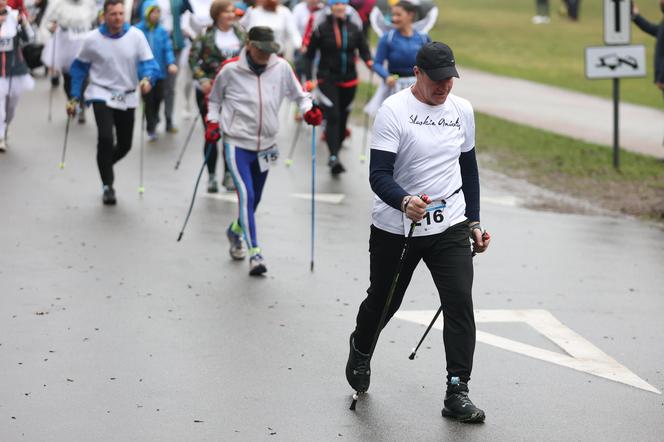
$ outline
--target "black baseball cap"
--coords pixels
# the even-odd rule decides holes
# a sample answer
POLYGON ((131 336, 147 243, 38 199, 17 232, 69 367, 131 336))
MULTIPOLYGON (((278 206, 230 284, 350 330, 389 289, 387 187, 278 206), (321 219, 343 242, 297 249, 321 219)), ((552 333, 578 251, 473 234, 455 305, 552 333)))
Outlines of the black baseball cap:
POLYGON ((248 39, 252 44, 253 46, 262 51, 268 53, 278 53, 280 50, 280 45, 275 42, 273 29, 265 26, 255 26, 250 29, 248 35, 248 39))
POLYGON ((432 81, 439 81, 447 78, 454 77, 460 78, 455 66, 455 59, 451 48, 445 44, 440 42, 428 42, 418 52, 416 56, 416 66, 427 74, 432 81))

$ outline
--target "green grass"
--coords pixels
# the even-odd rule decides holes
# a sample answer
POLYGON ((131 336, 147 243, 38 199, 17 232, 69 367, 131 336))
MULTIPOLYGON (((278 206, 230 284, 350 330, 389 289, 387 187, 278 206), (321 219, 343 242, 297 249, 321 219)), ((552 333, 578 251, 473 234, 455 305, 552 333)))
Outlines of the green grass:
MULTIPOLYGON (((535 12, 535 2, 531 0, 438 0, 440 11, 437 25, 430 33, 433 39, 447 42, 453 49, 460 67, 470 67, 498 74, 526 79, 608 98, 611 94, 611 80, 586 80, 584 72, 584 47, 603 45, 603 19, 602 2, 598 0, 581 2, 580 22, 573 23, 558 15, 557 10, 561 2, 557 0, 551 1, 551 23, 547 25, 532 25, 531 18, 535 12)), ((626 79, 621 82, 621 97, 624 101, 659 108, 663 105, 662 96, 653 83, 653 56, 655 39, 632 25, 632 44, 645 44, 647 51, 647 78, 626 79)), ((651 21, 658 22, 663 18, 656 0, 640 0, 639 5, 642 14, 651 21)))
POLYGON ((612 163, 612 149, 594 144, 513 123, 481 113, 476 113, 477 143, 478 154, 489 158, 487 165, 511 176, 516 176, 551 189, 591 200, 606 208, 661 221, 664 217, 664 166, 661 161, 647 156, 624 151, 620 153, 621 167, 619 171, 614 170, 612 163))

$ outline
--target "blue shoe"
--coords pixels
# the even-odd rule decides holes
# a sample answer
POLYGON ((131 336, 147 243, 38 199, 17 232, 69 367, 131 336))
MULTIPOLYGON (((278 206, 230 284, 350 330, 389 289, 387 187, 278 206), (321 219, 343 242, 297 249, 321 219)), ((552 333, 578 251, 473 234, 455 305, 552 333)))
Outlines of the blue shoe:
POLYGON ((233 231, 231 226, 229 226, 226 232, 228 239, 230 243, 230 247, 229 252, 232 259, 237 260, 241 260, 245 259, 246 255, 246 249, 244 248, 244 244, 242 240, 242 235, 238 234, 233 231))
POLYGON ((265 265, 264 259, 261 254, 256 254, 251 256, 249 261, 250 269, 249 274, 252 276, 259 276, 268 271, 265 265))

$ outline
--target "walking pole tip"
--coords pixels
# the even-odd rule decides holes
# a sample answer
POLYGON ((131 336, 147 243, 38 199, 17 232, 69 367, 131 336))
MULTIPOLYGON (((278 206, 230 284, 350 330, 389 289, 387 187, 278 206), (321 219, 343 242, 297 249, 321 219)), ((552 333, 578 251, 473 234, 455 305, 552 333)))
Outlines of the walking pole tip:
POLYGON ((183 236, 183 232, 184 233, 182 230, 179 234, 178 239, 177 237, 177 242, 180 242, 183 236))
POLYGON ((285 162, 286 167, 290 167, 293 163, 293 160, 291 159, 286 159, 285 162))
POLYGON ((416 349, 413 349, 409 357, 410 360, 414 360, 416 355, 416 349))
POLYGON ((356 405, 359 397, 357 392, 352 395, 352 400, 351 404, 349 408, 350 410, 355 411, 356 409, 356 405))
POLYGON ((59 168, 62 169, 64 169, 65 165, 65 163, 64 162, 60 162, 59 164, 59 168))
POLYGON ((144 186, 139 186, 138 191, 139 194, 142 195, 144 194, 145 190, 144 186))

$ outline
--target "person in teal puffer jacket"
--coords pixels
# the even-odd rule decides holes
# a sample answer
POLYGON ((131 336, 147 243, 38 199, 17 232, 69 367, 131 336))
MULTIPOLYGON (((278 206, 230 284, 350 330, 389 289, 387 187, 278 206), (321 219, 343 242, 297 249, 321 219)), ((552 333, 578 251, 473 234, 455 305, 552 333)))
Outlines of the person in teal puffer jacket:
POLYGON ((144 33, 156 60, 160 68, 159 74, 156 78, 156 83, 151 92, 143 96, 146 122, 148 136, 150 141, 157 140, 156 127, 159 121, 159 110, 164 97, 164 89, 166 79, 169 73, 173 74, 177 72, 177 67, 173 50, 172 43, 167 31, 159 24, 160 16, 160 9, 156 0, 148 0, 143 3, 142 8, 142 21, 135 26, 144 33))

